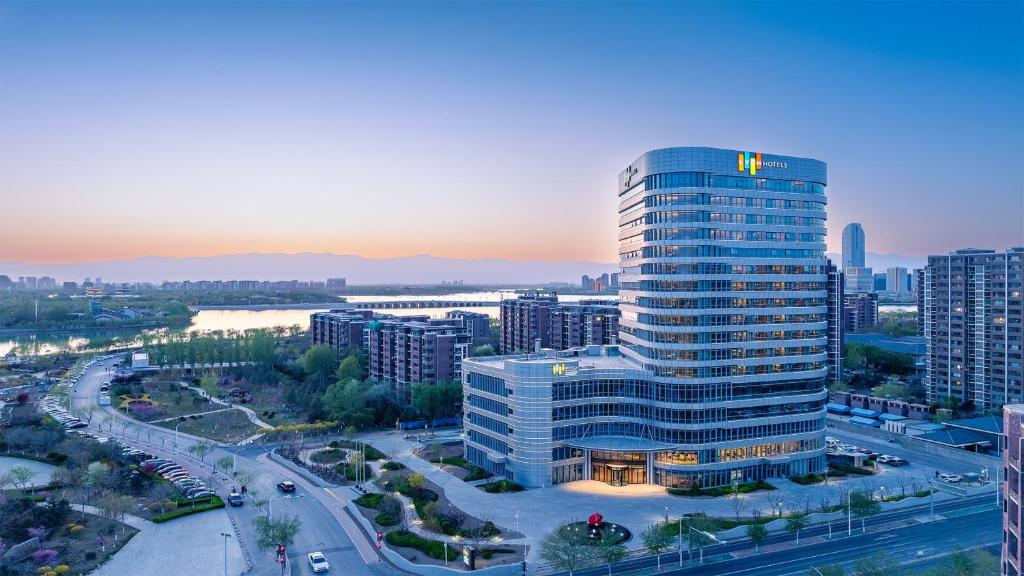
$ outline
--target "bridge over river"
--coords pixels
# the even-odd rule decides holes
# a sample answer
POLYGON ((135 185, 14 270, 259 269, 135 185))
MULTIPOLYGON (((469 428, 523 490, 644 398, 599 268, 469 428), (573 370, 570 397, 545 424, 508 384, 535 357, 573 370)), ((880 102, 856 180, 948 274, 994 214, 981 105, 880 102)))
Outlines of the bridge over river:
POLYGON ((211 310, 290 310, 301 309, 312 310, 335 309, 360 309, 383 310, 390 309, 465 308, 496 307, 500 305, 500 301, 492 301, 480 300, 476 301, 460 300, 428 299, 430 300, 398 300, 354 302, 296 303, 292 304, 208 305, 190 306, 192 311, 211 310))

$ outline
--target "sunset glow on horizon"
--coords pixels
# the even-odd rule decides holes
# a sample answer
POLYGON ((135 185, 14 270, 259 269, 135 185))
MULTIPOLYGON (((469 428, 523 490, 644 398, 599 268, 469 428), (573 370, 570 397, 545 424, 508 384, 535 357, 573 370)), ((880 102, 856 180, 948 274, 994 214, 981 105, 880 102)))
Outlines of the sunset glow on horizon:
POLYGON ((443 257, 616 262, 616 175, 646 150, 671 146, 710 146, 813 157, 828 163, 828 251, 839 252, 841 229, 851 221, 863 223, 870 251, 920 257, 969 246, 1004 248, 1024 242, 1024 137, 1021 133, 1024 77, 1020 2, 997 3, 982 11, 954 2, 932 11, 901 4, 837 3, 751 3, 605 4, 547 3, 5 3, 0 18, 0 262, 60 263, 156 256, 181 257, 247 253, 323 252, 381 258, 426 254, 443 257), (757 66, 737 68, 754 53, 757 66), (640 42, 628 30, 643 30, 640 42))

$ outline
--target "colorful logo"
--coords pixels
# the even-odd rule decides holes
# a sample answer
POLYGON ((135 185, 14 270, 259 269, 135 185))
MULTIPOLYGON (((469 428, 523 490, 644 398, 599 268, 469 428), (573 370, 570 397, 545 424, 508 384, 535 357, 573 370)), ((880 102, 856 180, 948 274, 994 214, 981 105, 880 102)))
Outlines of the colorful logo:
POLYGON ((749 172, 750 175, 756 175, 757 171, 762 169, 762 153, 752 153, 742 152, 738 154, 738 171, 744 173, 749 172))

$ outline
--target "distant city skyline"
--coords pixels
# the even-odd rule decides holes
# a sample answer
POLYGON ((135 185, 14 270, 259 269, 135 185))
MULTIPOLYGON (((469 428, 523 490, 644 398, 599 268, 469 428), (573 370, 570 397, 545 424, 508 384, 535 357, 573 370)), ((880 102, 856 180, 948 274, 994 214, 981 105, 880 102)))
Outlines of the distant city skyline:
POLYGON ((0 9, 0 262, 70 263, 152 256, 182 257, 245 253, 327 252, 377 258, 430 254, 437 257, 561 261, 615 262, 616 193, 610 184, 623 165, 647 149, 697 144, 814 157, 829 165, 828 246, 831 253, 841 252, 841 231, 850 221, 864 224, 868 251, 919 258, 972 246, 1001 250, 1024 243, 1024 111, 1024 38, 1020 2, 920 3, 595 3, 580 11, 579 3, 4 3, 0 9))

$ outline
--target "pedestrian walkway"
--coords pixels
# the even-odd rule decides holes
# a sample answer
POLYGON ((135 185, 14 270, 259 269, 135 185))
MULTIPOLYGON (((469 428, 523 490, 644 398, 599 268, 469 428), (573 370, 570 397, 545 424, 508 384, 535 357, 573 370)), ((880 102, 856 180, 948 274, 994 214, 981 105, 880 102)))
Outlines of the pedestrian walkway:
POLYGON ((184 574, 223 575, 226 557, 227 574, 232 576, 241 574, 248 568, 225 510, 216 510, 179 518, 169 522, 156 524, 137 518, 126 523, 141 530, 125 546, 108 561, 90 574, 94 576, 122 576, 130 574, 144 574, 148 576, 179 576, 184 574), (229 534, 225 551, 225 538, 220 534, 229 534))

